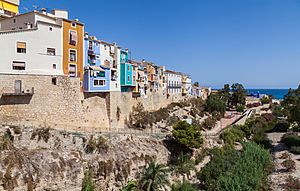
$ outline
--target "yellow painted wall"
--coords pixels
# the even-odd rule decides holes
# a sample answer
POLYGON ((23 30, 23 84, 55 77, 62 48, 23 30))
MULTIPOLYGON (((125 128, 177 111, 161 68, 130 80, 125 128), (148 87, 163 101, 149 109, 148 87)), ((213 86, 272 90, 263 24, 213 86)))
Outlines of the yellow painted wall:
POLYGON ((75 28, 71 26, 72 21, 64 20, 63 21, 63 71, 66 76, 69 74, 69 64, 76 64, 77 66, 77 76, 79 72, 80 81, 83 81, 83 73, 84 67, 83 62, 83 56, 84 52, 83 51, 84 43, 83 39, 84 33, 84 27, 82 24, 76 23, 76 28, 75 28), (70 29, 71 30, 77 31, 78 40, 76 45, 71 45, 69 42, 70 29), (76 62, 70 62, 69 59, 69 49, 73 49, 77 51, 77 57, 76 62))
POLYGON ((4 0, 0 0, 0 8, 4 10, 12 12, 17 14, 18 13, 19 13, 18 5, 15 5, 11 3, 7 2, 4 0))

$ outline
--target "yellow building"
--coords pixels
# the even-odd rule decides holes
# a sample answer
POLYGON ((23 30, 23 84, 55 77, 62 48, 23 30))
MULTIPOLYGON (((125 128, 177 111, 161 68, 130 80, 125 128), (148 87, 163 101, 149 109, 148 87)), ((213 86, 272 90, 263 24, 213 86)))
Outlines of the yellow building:
MULTIPOLYGON (((84 63, 83 57, 84 53, 83 48, 84 50, 84 39, 83 41, 84 33, 84 26, 83 24, 78 22, 79 21, 73 21, 65 19, 62 20, 63 32, 63 71, 66 76, 73 77, 79 77, 81 82, 83 81, 83 73, 84 68, 83 61, 84 63)), ((82 87, 82 82, 81 85, 82 87)))
POLYGON ((3 18, 11 17, 17 15, 19 12, 19 0, 0 0, 0 19, 3 18))

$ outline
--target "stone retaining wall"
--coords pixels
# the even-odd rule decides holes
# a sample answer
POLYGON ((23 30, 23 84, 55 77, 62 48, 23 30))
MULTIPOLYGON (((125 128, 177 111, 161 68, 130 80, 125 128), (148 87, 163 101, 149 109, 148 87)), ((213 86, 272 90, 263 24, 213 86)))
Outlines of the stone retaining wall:
POLYGON ((7 124, 27 126, 35 126, 50 127, 60 129, 82 131, 101 131, 101 129, 118 128, 124 128, 126 119, 134 106, 141 102, 144 106, 146 110, 156 110, 162 107, 166 106, 171 103, 185 98, 180 96, 167 97, 159 92, 151 93, 145 98, 133 98, 130 92, 123 93, 119 92, 103 93, 83 93, 80 88, 80 81, 76 78, 70 78, 62 76, 49 76, 27 75, 6 75, 0 74, 0 123, 7 124), (19 95, 9 94, 14 92, 15 84, 15 80, 22 80, 22 91, 29 92, 34 88, 33 96, 29 94, 19 95))

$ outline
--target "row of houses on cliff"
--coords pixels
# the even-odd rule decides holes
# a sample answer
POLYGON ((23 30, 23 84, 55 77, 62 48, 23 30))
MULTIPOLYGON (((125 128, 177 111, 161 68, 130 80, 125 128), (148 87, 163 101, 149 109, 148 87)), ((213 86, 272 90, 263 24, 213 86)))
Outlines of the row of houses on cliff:
MULTIPOLYGON (((0 73, 4 75, 6 74, 21 75, 44 75, 53 76, 52 83, 56 83, 56 76, 67 76, 71 78, 80 78, 81 91, 89 93, 114 92, 132 92, 133 97, 146 97, 149 92, 156 92, 161 93, 166 96, 178 95, 191 96, 205 96, 198 83, 193 83, 190 76, 179 72, 167 69, 163 66, 159 66, 154 63, 144 60, 139 61, 131 58, 131 52, 127 49, 123 49, 116 43, 111 43, 101 40, 85 31, 84 24, 76 20, 70 20, 68 17, 68 12, 63 10, 52 10, 51 13, 44 9, 34 11, 22 14, 18 14, 17 8, 19 1, 0 0, 0 4, 4 2, 12 6, 0 7, 0 48, 1 52, 0 61, 0 73)), ((22 92, 22 83, 16 80, 15 92, 22 92)))

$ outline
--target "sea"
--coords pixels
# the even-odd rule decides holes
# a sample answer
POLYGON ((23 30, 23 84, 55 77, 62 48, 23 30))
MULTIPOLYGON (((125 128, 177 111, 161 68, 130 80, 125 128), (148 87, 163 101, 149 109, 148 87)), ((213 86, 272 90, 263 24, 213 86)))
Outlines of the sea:
POLYGON ((284 97, 288 92, 289 89, 247 89, 247 93, 250 94, 258 94, 256 93, 263 94, 272 95, 275 99, 279 99, 280 100, 284 99, 284 97))

